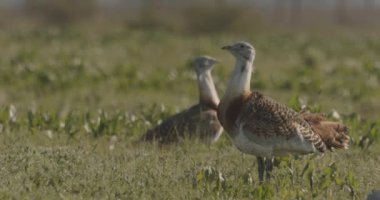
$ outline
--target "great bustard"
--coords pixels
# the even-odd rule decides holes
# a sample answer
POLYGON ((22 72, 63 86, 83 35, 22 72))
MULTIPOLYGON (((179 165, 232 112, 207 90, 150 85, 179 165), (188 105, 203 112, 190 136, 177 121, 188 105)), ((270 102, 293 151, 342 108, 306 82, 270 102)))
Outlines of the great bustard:
POLYGON ((251 44, 244 42, 238 42, 221 48, 230 52, 235 57, 236 61, 235 68, 231 75, 228 83, 226 92, 219 105, 218 112, 218 117, 220 122, 231 138, 235 146, 242 152, 257 156, 259 177, 260 181, 263 181, 265 170, 267 179, 269 179, 274 156, 295 155, 300 155, 318 152, 324 152, 328 149, 335 148, 348 148, 349 139, 347 127, 340 123, 328 121, 324 118, 322 114, 304 113, 298 113, 291 109, 257 92, 250 91, 250 83, 252 71, 254 70, 253 63, 255 56, 255 50, 251 44))
POLYGON ((141 138, 146 141, 154 140, 160 143, 169 143, 176 142, 184 138, 191 138, 198 137, 202 141, 210 144, 216 141, 222 133, 223 129, 218 120, 217 115, 217 108, 220 100, 215 87, 211 73, 214 66, 218 61, 212 57, 206 56, 200 56, 194 59, 193 66, 196 74, 199 90, 199 103, 183 111, 172 116, 153 129, 150 130, 141 138))

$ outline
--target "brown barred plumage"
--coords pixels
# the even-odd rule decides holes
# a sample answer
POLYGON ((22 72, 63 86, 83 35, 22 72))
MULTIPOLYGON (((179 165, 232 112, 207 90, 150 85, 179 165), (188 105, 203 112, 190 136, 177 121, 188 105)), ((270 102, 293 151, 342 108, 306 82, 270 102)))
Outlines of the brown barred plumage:
POLYGON ((199 138, 203 141, 210 143, 214 141, 217 133, 221 130, 221 126, 217 118, 216 109, 205 104, 197 104, 188 109, 174 115, 167 119, 158 126, 153 129, 148 131, 143 137, 143 140, 147 141, 151 141, 153 140, 163 144, 173 143, 185 138, 199 138))
POLYGON ((323 113, 301 113, 301 115, 305 121, 307 121, 310 125, 313 131, 320 136, 323 142, 328 149, 331 150, 334 148, 337 149, 348 149, 350 138, 348 134, 349 132, 348 127, 345 126, 345 125, 338 122, 328 121, 323 113))
POLYGON ((293 137, 298 137, 298 133, 302 134, 302 135, 306 141, 310 141, 318 151, 323 152, 326 150, 326 146, 319 135, 315 133, 309 123, 303 119, 303 117, 292 109, 276 102, 270 98, 264 96, 258 92, 252 92, 245 101, 237 118, 234 124, 243 124, 243 128, 256 135, 263 138, 274 137, 284 137, 285 139, 289 139, 293 137))

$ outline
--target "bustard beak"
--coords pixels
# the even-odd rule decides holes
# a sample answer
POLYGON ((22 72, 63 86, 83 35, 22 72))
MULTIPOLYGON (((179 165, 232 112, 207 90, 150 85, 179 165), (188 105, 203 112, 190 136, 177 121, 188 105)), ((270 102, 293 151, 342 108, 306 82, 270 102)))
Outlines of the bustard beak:
POLYGON ((231 45, 227 45, 225 46, 224 46, 220 49, 225 50, 231 50, 232 46, 231 45))
POLYGON ((216 64, 220 63, 220 61, 216 59, 215 59, 210 60, 214 63, 212 64, 216 64))

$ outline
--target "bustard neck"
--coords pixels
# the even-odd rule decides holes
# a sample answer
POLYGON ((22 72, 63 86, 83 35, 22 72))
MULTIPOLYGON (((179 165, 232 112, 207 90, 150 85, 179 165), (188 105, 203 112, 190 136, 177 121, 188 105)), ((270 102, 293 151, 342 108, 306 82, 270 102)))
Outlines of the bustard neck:
POLYGON ((218 105, 220 100, 215 87, 211 73, 211 71, 205 71, 197 75, 197 77, 199 89, 199 102, 202 103, 206 104, 216 109, 218 105))
MULTIPOLYGON (((221 123, 225 129, 225 130, 231 130, 238 115, 241 110, 242 106, 242 102, 251 94, 250 87, 250 82, 251 76, 253 69, 253 59, 248 61, 243 61, 237 60, 233 71, 228 82, 227 89, 222 99, 218 108, 218 118, 221 123)), ((230 131, 229 133, 233 138, 232 132, 230 131)))
POLYGON ((245 60, 237 59, 235 65, 235 67, 231 75, 228 83, 226 92, 224 97, 234 98, 243 94, 250 93, 250 85, 251 77, 253 70, 253 60, 245 60))

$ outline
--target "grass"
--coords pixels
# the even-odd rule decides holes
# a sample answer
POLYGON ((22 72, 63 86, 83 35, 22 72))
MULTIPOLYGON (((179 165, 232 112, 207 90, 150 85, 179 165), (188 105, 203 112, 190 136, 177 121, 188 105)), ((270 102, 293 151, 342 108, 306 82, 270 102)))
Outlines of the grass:
POLYGON ((364 199, 372 190, 380 188, 380 119, 379 114, 380 80, 380 36, 368 33, 270 33, 260 32, 246 36, 227 34, 186 35, 157 31, 146 31, 124 28, 97 29, 93 28, 69 28, 64 30, 56 29, 4 30, 0 32, 0 145, 0 199, 7 199, 185 199, 364 199), (223 94, 233 61, 232 57, 220 50, 221 45, 242 39, 253 42, 257 52, 256 64, 257 69, 251 86, 296 109, 305 103, 311 110, 327 112, 333 117, 337 117, 350 127, 352 140, 350 149, 346 151, 337 151, 320 156, 313 155, 302 157, 277 159, 272 182, 258 185, 257 166, 254 157, 241 154, 230 142, 226 133, 215 145, 207 146, 194 141, 186 141, 182 144, 160 148, 154 144, 137 144, 133 142, 148 129, 159 123, 168 116, 196 102, 198 93, 193 73, 188 61, 195 55, 210 54, 223 62, 214 69, 213 74, 219 93, 223 94))

